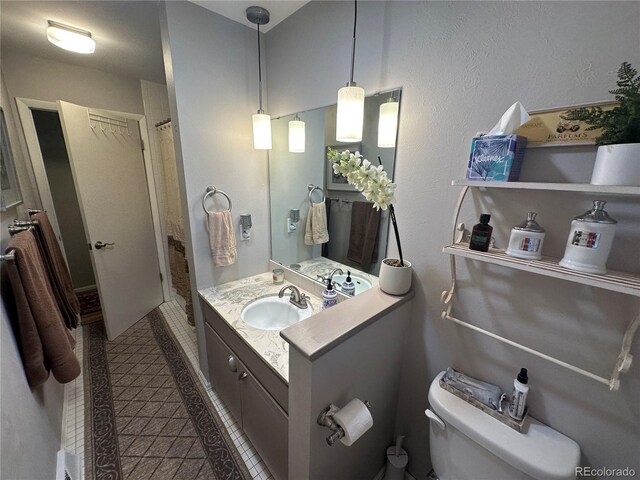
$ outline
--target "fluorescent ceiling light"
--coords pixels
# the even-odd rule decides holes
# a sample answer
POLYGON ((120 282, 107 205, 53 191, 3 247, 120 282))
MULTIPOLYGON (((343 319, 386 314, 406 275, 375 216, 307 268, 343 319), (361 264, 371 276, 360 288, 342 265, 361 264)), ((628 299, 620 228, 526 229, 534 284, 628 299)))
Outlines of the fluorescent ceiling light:
POLYGON ((47 38, 49 42, 63 49, 77 53, 86 54, 94 53, 96 44, 90 32, 62 24, 49 20, 47 30, 47 38))

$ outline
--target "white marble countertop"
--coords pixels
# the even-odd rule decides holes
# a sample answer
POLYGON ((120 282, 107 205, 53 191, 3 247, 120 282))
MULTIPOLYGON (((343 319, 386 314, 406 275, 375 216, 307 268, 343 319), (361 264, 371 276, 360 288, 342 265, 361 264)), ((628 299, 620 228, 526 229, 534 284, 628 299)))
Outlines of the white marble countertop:
MULTIPOLYGON (((241 320, 241 312, 246 305, 256 299, 277 294, 283 286, 291 283, 286 281, 280 285, 273 284, 271 272, 267 272, 198 291, 205 300, 274 371, 288 383, 289 373, 289 345, 280 335, 280 330, 263 330, 252 327, 241 320)), ((322 300, 318 296, 299 288, 302 293, 306 294, 310 297, 308 301, 313 311, 311 318, 318 312, 322 311, 322 300)))

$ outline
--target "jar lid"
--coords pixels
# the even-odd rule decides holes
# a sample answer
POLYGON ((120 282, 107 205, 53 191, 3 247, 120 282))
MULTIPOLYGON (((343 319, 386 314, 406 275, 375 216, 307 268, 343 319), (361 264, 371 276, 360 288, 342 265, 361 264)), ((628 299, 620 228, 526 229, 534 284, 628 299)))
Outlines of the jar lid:
POLYGON ((574 218, 574 220, 592 223, 613 224, 617 224, 617 221, 609 216, 607 212, 603 209, 607 201, 595 200, 593 202, 593 209, 586 212, 585 213, 574 218))
POLYGON ((513 228, 517 230, 533 232, 540 233, 544 233, 545 231, 535 220, 537 213, 535 212, 527 212, 527 219, 521 223, 513 227, 513 228))

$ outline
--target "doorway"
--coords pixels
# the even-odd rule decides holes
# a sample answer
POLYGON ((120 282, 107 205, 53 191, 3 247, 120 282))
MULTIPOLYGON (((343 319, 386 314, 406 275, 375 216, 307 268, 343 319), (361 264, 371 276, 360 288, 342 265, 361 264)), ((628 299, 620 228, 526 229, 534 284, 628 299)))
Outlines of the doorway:
POLYGON ((103 320, 102 311, 93 268, 86 242, 87 235, 82 222, 79 202, 77 196, 58 112, 32 108, 31 112, 55 210, 60 235, 59 240, 68 265, 76 294, 80 302, 81 325, 103 320))
POLYGON ((113 339, 165 300, 166 267, 161 243, 157 203, 149 153, 144 151, 146 128, 145 116, 91 109, 65 102, 50 103, 17 98, 20 116, 43 207, 47 211, 66 258, 76 290, 86 301, 86 307, 94 310, 95 317, 102 313, 108 337, 113 339))

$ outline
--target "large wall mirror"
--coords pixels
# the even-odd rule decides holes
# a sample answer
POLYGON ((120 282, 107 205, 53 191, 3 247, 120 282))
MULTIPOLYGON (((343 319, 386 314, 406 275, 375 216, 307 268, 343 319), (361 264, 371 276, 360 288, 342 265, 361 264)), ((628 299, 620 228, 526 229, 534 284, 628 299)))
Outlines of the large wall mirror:
POLYGON ((286 115, 272 120, 272 149, 269 154, 272 259, 313 279, 325 283, 328 276, 338 268, 333 278, 339 292, 349 270, 358 294, 376 284, 381 262, 386 254, 389 224, 388 211, 376 211, 360 192, 346 182, 346 178, 334 174, 326 153, 329 147, 339 151, 356 150, 373 163, 378 162, 378 155, 389 177, 393 179, 394 174, 397 131, 397 126, 391 135, 387 134, 386 147, 379 147, 379 125, 381 106, 391 101, 400 103, 401 88, 365 97, 363 139, 357 143, 336 142, 336 105, 286 115), (316 231, 316 227, 319 210, 323 210, 327 220, 327 229, 316 231), (304 122, 304 141, 296 141, 296 127, 303 127, 298 121, 304 122))

